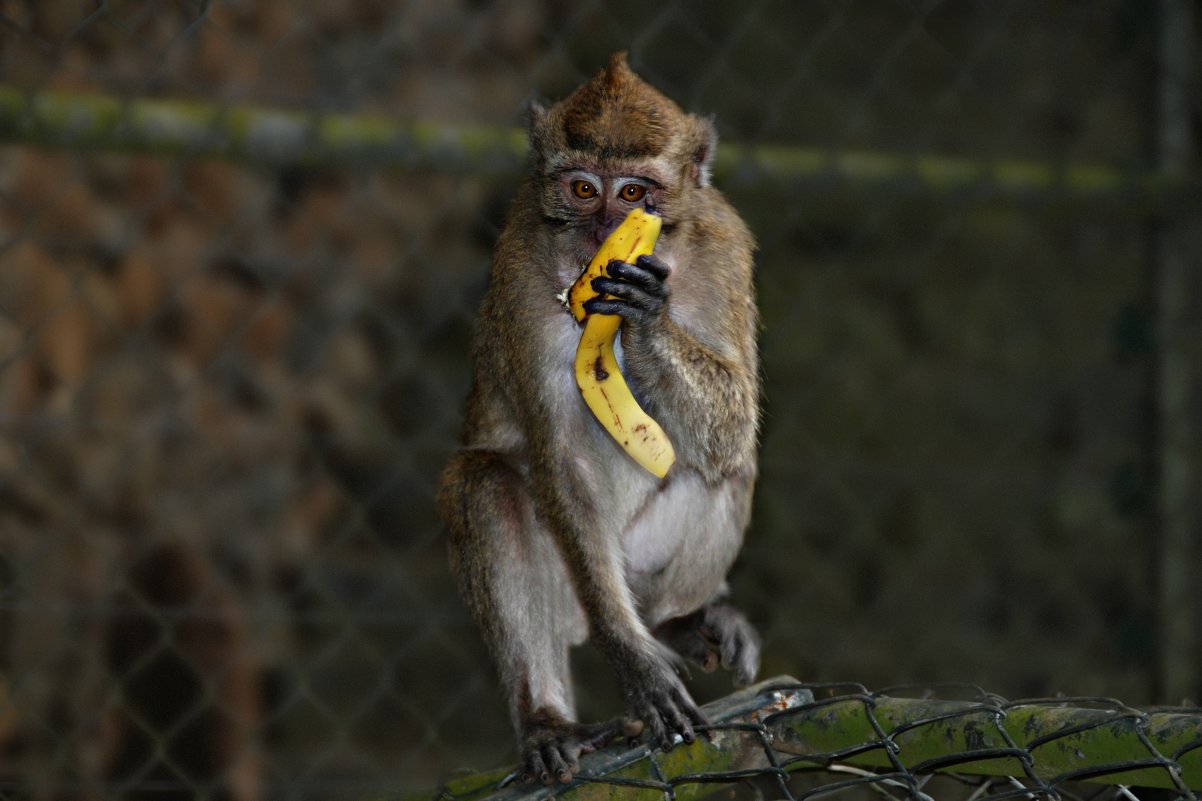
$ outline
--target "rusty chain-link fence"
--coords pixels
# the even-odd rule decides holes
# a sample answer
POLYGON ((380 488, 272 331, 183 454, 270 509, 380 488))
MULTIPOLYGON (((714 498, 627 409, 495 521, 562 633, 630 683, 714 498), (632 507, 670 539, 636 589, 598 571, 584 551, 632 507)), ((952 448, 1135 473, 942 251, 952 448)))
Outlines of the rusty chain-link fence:
MULTIPOLYGON (((689 109, 715 114, 723 142, 716 179, 757 235, 766 413, 755 521, 732 579, 735 598, 765 634, 765 671, 814 681, 974 681, 1009 696, 1114 695, 1134 705, 1201 697, 1198 488, 1202 485, 1202 188, 1198 174, 1198 6, 1191 0, 1073 3, 864 0, 556 4, 545 0, 113 1, 0 0, 0 798, 364 798, 431 787, 460 768, 487 768, 512 759, 511 733, 482 645, 452 589, 431 494, 455 438, 467 380, 467 341, 493 241, 520 173, 522 107, 533 96, 560 98, 622 48, 637 71, 689 109)), ((619 704, 596 653, 583 649, 577 667, 590 678, 583 714, 610 717, 619 704)), ((693 683, 702 700, 727 692, 724 676, 693 683)))

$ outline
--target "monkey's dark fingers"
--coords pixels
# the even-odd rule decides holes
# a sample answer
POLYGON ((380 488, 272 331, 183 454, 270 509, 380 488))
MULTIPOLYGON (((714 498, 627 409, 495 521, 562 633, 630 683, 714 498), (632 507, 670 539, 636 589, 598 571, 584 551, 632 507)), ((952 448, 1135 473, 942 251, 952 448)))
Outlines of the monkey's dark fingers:
POLYGON ((606 293, 621 297, 635 297, 642 295, 655 299, 657 303, 661 304, 668 299, 668 290, 665 284, 659 283, 644 276, 627 279, 621 270, 619 276, 611 278, 601 277, 594 279, 591 283, 592 288, 601 293, 606 293))
POLYGON ((657 743, 664 750, 669 750, 675 745, 675 737, 678 733, 684 742, 691 743, 696 739, 694 724, 703 725, 706 721, 682 687, 665 689, 657 698, 650 699, 640 714, 648 726, 651 741, 657 743))
POLYGON ((548 772, 540 749, 535 749, 530 751, 525 755, 524 764, 521 780, 525 783, 531 783, 538 781, 545 785, 550 783, 550 773, 548 772))
POLYGON ((696 704, 686 690, 683 687, 678 690, 678 704, 688 718, 692 726, 708 726, 710 722, 703 712, 696 704))
POLYGON ((641 310, 635 309, 630 303, 625 300, 598 297, 584 303, 583 308, 587 314, 613 315, 625 317, 632 317, 640 314, 641 310))
POLYGON ((667 732, 661 741, 664 750, 668 750, 675 744, 674 735, 679 734, 685 743, 693 743, 697 737, 693 725, 704 725, 706 720, 683 689, 672 691, 672 698, 661 705, 661 712, 665 718, 667 732))
POLYGON ((635 260, 637 266, 654 274, 660 282, 666 280, 671 271, 671 267, 661 259, 652 254, 646 254, 635 260))
POLYGON ((648 703, 633 710, 644 723, 650 742, 660 744, 666 749, 671 748, 672 738, 658 708, 650 703, 648 703))
POLYGON ((607 273, 609 277, 630 282, 650 293, 667 297, 668 290, 665 280, 666 276, 662 275, 656 271, 644 268, 642 258, 637 265, 617 260, 609 262, 607 273))
MULTIPOLYGON (((695 742, 696 734, 693 727, 696 719, 694 713, 699 717, 701 724, 705 722, 699 711, 695 707, 691 699, 682 691, 678 691, 673 694, 672 704, 666 705, 670 716, 670 725, 672 730, 680 735, 685 743, 695 742)), ((670 748, 673 743, 669 742, 664 748, 670 748)))
POLYGON ((543 760, 547 768, 547 774, 541 777, 544 785, 550 784, 554 781, 564 784, 570 782, 574 771, 578 769, 578 749, 565 742, 553 742, 543 747, 543 760))
POLYGON ((617 314, 627 318, 650 317, 658 314, 664 310, 666 303, 666 295, 649 292, 629 282, 612 279, 597 278, 592 283, 593 288, 602 295, 583 304, 587 313, 617 314))
POLYGON ((558 736, 539 737, 536 742, 529 742, 523 750, 523 762, 522 781, 529 783, 537 782, 548 785, 555 781, 564 782, 570 781, 576 760, 576 755, 570 751, 571 742, 558 736))
POLYGON ((537 782, 547 785, 555 782, 568 783, 579 769, 579 757, 583 754, 593 752, 620 735, 635 736, 642 730, 642 723, 623 718, 618 718, 601 723, 581 724, 567 722, 540 731, 528 738, 524 748, 522 782, 537 782))

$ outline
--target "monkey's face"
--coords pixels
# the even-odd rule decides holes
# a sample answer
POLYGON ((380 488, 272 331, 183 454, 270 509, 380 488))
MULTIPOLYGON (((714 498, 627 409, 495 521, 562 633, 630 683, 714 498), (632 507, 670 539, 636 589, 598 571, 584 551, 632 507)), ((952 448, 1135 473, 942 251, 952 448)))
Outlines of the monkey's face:
POLYGON ((560 176, 558 188, 567 208, 571 209, 571 215, 578 223, 587 245, 594 251, 626 217, 634 209, 639 208, 652 213, 657 213, 659 197, 664 189, 662 181, 647 175, 633 176, 601 174, 582 169, 568 170, 560 176))
POLYGON ((614 54, 606 68, 559 103, 547 108, 537 104, 531 107, 532 182, 538 192, 544 221, 550 225, 561 252, 569 255, 579 263, 586 263, 602 242, 635 207, 660 215, 667 236, 675 225, 686 222, 693 212, 693 193, 709 186, 709 165, 717 143, 712 121, 683 112, 675 103, 636 76, 627 66, 624 54, 614 54))
POLYGON ((674 212, 680 208, 681 193, 679 182, 653 161, 602 166, 598 163, 578 163, 565 165, 548 177, 544 184, 542 201, 544 217, 554 228, 561 244, 577 264, 586 263, 609 235, 636 208, 661 216, 667 228, 677 221, 674 212))

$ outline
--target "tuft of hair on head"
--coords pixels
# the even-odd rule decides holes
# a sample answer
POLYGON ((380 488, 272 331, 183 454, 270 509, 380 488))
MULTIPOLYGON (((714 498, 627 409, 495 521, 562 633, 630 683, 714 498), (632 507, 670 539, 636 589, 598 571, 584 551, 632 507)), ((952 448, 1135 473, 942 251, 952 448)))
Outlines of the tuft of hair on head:
POLYGON ((533 103, 530 112, 530 139, 536 160, 545 166, 557 155, 567 152, 607 159, 662 157, 675 164, 686 165, 688 178, 698 186, 708 186, 717 137, 712 120, 686 113, 673 101, 638 76, 629 66, 626 52, 620 51, 611 55, 606 64, 598 73, 561 101, 549 107, 533 103))

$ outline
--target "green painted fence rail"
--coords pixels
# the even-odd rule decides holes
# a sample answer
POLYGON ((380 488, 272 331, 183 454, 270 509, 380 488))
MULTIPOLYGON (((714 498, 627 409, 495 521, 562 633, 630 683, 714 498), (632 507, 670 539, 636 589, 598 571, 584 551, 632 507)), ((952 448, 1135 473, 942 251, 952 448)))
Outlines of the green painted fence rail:
POLYGON ((1114 699, 1066 698, 1008 701, 971 686, 949 685, 870 692, 859 685, 804 685, 784 676, 747 688, 704 708, 713 725, 708 738, 664 752, 641 745, 616 744, 581 759, 581 774, 571 785, 531 786, 516 783, 508 769, 457 778, 430 792, 409 796, 403 801, 512 801, 555 797, 575 801, 661 801, 665 798, 692 799, 747 779, 767 780, 781 798, 800 799, 865 786, 888 787, 887 795, 930 801, 923 784, 931 774, 1005 778, 994 786, 979 783, 975 798, 1018 794, 1024 797, 1061 798, 1065 788, 1080 782, 1138 788, 1123 795, 1139 799, 1140 788, 1157 788, 1155 798, 1202 799, 1202 709, 1134 709, 1114 699), (789 775, 801 771, 824 775, 824 781, 804 792, 789 788, 789 775))
MULTIPOLYGON (((519 128, 479 125, 459 125, 405 120, 395 116, 273 109, 251 104, 23 89, 0 85, 0 143, 71 149, 83 152, 141 153, 163 156, 230 159, 260 165, 336 166, 354 164, 419 171, 510 176, 520 171, 526 152, 526 134, 519 128)), ((1144 169, 1002 158, 989 160, 930 154, 909 155, 871 151, 722 143, 716 158, 716 173, 728 180, 746 179, 771 189, 810 184, 829 190, 852 191, 888 187, 894 193, 956 194, 982 198, 1045 199, 1114 205, 1155 212, 1202 204, 1202 184, 1197 175, 1176 175, 1144 169)))

